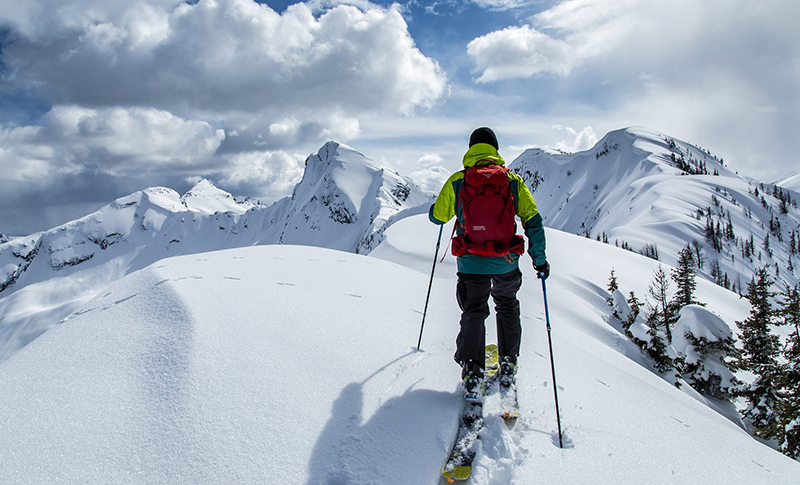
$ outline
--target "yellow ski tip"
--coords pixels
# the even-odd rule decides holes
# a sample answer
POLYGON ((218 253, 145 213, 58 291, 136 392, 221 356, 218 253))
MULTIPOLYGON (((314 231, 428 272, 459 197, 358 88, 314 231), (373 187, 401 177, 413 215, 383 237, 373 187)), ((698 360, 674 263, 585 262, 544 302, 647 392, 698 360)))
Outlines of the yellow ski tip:
POLYGON ((448 470, 443 473, 443 477, 450 483, 455 483, 455 481, 465 481, 471 476, 472 466, 458 466, 450 470, 448 470))

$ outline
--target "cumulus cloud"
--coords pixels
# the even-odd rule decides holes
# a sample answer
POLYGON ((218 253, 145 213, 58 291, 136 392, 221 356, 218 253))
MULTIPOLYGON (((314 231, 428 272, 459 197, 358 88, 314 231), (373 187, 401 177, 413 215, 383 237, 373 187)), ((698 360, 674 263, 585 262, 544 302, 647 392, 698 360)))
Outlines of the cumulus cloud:
POLYGON ((105 108, 91 109, 74 106, 56 106, 46 115, 42 126, 0 127, 0 165, 6 178, 13 181, 39 180, 49 172, 70 173, 81 173, 90 166, 114 176, 153 170, 155 166, 168 166, 190 165, 209 160, 219 146, 224 136, 223 130, 215 130, 206 122, 179 118, 167 112, 150 108, 105 108))
POLYGON ((800 60, 800 44, 794 19, 800 17, 800 2, 780 1, 759 4, 744 0, 727 0, 654 2, 646 0, 563 0, 531 17, 526 24, 492 32, 470 42, 467 50, 474 67, 477 84, 529 79, 536 83, 531 92, 537 108, 562 119, 584 117, 584 123, 609 129, 632 125, 646 125, 679 137, 684 136, 733 154, 742 168, 749 168, 767 180, 782 175, 765 171, 764 156, 781 160, 794 158, 793 149, 783 143, 800 125, 800 72, 796 68, 800 60))
POLYGON ((417 162, 417 168, 408 175, 424 190, 431 193, 438 193, 451 174, 451 171, 444 167, 444 159, 438 154, 424 154, 417 162))
MULTIPOLYGON (((0 128, 0 166, 7 181, 20 182, 4 191, 3 207, 22 206, 24 200, 42 200, 42 187, 66 187, 68 177, 100 180, 120 191, 179 181, 184 186, 192 176, 206 176, 230 187, 255 188, 255 181, 264 184, 252 193, 276 199, 289 189, 278 178, 297 179, 297 149, 313 150, 329 138, 345 142, 360 135, 362 117, 409 115, 436 106, 449 94, 446 76, 436 61, 420 53, 397 6, 381 7, 364 0, 353 2, 318 0, 290 5, 282 14, 255 0, 72 0, 39 0, 24 2, 0 0, 0 102, 17 96, 14 106, 29 103, 47 107, 41 116, 15 119, 8 111, 0 128)), ((89 191, 97 203, 110 200, 103 191, 89 191)), ((89 196, 79 191, 64 193, 66 205, 73 198, 89 196)))
POLYGON ((304 168, 304 157, 282 151, 264 151, 258 152, 241 153, 230 155, 226 160, 230 167, 223 178, 219 182, 223 187, 258 197, 265 203, 274 202, 280 195, 288 193, 301 179, 304 168))
POLYGON ((573 61, 573 49, 567 43, 553 38, 525 25, 521 27, 509 27, 503 30, 493 32, 473 40, 467 45, 467 52, 474 62, 476 70, 482 73, 475 81, 484 83, 513 78, 524 78, 547 72, 563 75, 569 74, 573 61))
POLYGON ((473 40, 468 47, 468 53, 472 59, 481 83, 513 78, 526 78, 542 73, 565 75, 589 69, 598 80, 607 83, 617 83, 628 79, 640 83, 649 80, 696 80, 697 71, 713 71, 718 74, 735 74, 742 77, 756 77, 761 75, 754 67, 769 67, 762 53, 771 51, 776 59, 783 55, 797 53, 796 38, 790 19, 800 12, 800 5, 786 1, 769 6, 757 6, 745 0, 732 0, 652 2, 645 0, 564 0, 532 17, 528 24, 493 32, 473 40))
POLYGON ((153 106, 185 116, 195 116, 199 112, 227 113, 233 111, 283 113, 294 108, 307 117, 314 111, 336 109, 351 117, 383 110, 408 112, 432 106, 446 93, 446 79, 440 66, 418 50, 397 7, 383 8, 368 4, 363 8, 341 4, 319 12, 302 3, 290 6, 281 14, 253 0, 204 0, 195 4, 150 0, 118 2, 82 0, 79 9, 53 0, 47 0, 14 14, 0 14, 0 24, 17 26, 15 39, 5 47, 3 56, 18 83, 36 83, 54 104, 153 106), (43 30, 37 26, 55 24, 53 29, 43 30))
POLYGON ((597 135, 591 126, 586 126, 579 132, 573 128, 560 125, 554 125, 553 129, 560 132, 565 131, 570 138, 566 140, 560 140, 555 146, 556 149, 564 152, 571 153, 589 149, 593 147, 599 140, 597 135))

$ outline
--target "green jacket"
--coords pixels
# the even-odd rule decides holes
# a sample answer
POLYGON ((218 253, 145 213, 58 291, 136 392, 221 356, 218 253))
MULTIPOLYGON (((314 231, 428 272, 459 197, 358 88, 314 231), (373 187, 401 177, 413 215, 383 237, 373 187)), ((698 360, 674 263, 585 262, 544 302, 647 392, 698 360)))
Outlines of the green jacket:
MULTIPOLYGON (((536 204, 530 191, 520 176, 512 172, 508 172, 515 203, 516 214, 520 218, 529 243, 528 254, 532 257, 534 264, 541 265, 546 262, 546 246, 543 220, 537 209, 536 204)), ((450 176, 440 192, 438 198, 429 210, 429 219, 436 224, 445 224, 454 217, 458 217, 457 234, 463 234, 464 217, 460 205, 460 192, 464 184, 464 171, 459 171, 450 176)), ((510 252, 507 256, 489 257, 466 254, 456 259, 459 273, 478 274, 503 274, 518 268, 519 255, 510 252)), ((494 147, 488 144, 479 143, 472 146, 463 157, 463 167, 468 168, 474 166, 491 164, 504 165, 504 161, 494 147)))

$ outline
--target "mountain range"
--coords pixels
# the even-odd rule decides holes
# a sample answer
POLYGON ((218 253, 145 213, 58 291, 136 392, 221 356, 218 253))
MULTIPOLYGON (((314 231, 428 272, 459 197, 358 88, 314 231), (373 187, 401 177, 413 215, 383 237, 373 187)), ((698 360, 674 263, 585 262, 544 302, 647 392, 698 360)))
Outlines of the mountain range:
MULTIPOLYGON (((345 144, 330 141, 306 159, 304 175, 290 195, 268 206, 250 198, 237 198, 204 180, 183 195, 164 187, 149 188, 118 199, 93 214, 50 230, 7 240, 0 245, 0 358, 1 362, 81 306, 108 283, 166 257, 261 244, 304 244, 366 255, 381 243, 384 231, 399 219, 426 211, 436 195, 424 192, 414 181, 378 164, 345 144), (30 311, 23 289, 35 284, 51 287, 48 305, 30 311)), ((530 188, 548 227, 604 241, 674 265, 680 250, 690 243, 700 257, 699 275, 742 294, 756 268, 768 267, 782 287, 799 282, 794 266, 800 249, 798 193, 781 185, 765 184, 736 174, 708 150, 645 128, 635 127, 609 132, 590 150, 570 154, 538 149, 525 150, 508 167, 523 176, 530 188)))
POLYGON ((395 219, 426 211, 434 196, 424 192, 409 178, 377 165, 362 154, 343 144, 330 142, 306 159, 304 175, 291 194, 268 207, 250 198, 238 199, 204 179, 183 195, 164 187, 149 188, 118 199, 94 213, 50 230, 10 240, 0 245, 0 361, 4 360, 73 312, 111 282, 166 257, 261 244, 303 244, 362 254, 370 251, 382 241, 383 232, 395 219), (31 309, 27 303, 33 285, 48 293, 48 304, 31 309))

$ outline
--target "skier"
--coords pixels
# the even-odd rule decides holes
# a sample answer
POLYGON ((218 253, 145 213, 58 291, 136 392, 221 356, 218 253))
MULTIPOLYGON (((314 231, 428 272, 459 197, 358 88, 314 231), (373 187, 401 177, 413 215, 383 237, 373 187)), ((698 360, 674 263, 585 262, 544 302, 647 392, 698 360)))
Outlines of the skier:
POLYGON ((457 258, 457 301, 462 312, 454 359, 461 365, 465 397, 469 401, 481 401, 483 397, 485 354, 485 321, 489 314, 488 298, 491 294, 496 306, 498 346, 500 369, 500 384, 507 388, 514 386, 521 338, 520 309, 516 295, 521 285, 522 275, 518 267, 519 256, 524 252, 524 239, 516 233, 515 215, 520 218, 529 242, 528 254, 532 257, 534 267, 541 278, 548 278, 550 269, 545 252, 545 236, 542 218, 538 211, 531 193, 520 176, 505 169, 503 158, 499 155, 496 135, 490 128, 482 127, 471 133, 469 148, 463 158, 464 169, 450 176, 429 212, 430 221, 440 225, 457 216, 457 222, 451 250, 457 258), (482 189, 483 184, 492 185, 491 190, 482 189))

